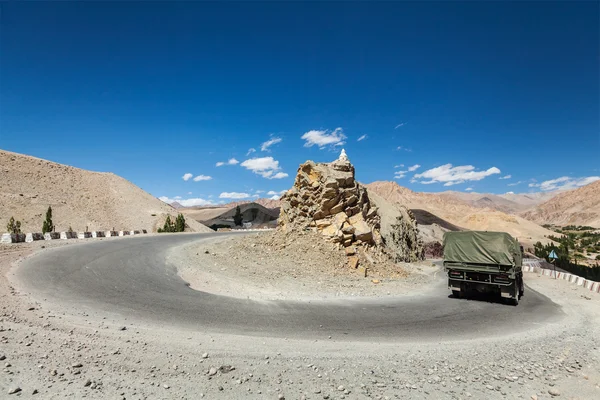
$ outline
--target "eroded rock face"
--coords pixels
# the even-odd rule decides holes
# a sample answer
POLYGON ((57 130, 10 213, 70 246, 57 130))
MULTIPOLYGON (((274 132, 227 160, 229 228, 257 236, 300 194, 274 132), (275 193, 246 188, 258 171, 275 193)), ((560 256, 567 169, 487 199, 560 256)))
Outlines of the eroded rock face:
POLYGON ((358 256, 366 251, 377 252, 388 256, 395 261, 413 261, 419 258, 422 253, 422 247, 417 238, 416 223, 409 213, 403 214, 394 208, 398 214, 395 228, 389 229, 390 233, 382 235, 380 210, 371 203, 367 189, 355 181, 355 170, 343 149, 339 159, 330 163, 316 163, 309 161, 300 165, 294 185, 281 199, 281 209, 278 228, 286 232, 304 229, 316 230, 322 234, 324 238, 346 248, 346 252, 353 267, 358 267, 358 256))

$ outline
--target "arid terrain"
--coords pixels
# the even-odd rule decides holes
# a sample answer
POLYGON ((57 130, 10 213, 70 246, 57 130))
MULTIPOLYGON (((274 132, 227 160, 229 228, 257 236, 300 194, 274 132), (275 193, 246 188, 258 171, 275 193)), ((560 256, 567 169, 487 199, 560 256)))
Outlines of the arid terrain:
MULTIPOLYGON (((50 205, 53 210, 53 221, 57 231, 66 231, 70 227, 75 231, 114 230, 124 230, 145 229, 152 233, 163 225, 167 215, 175 217, 178 211, 123 178, 111 173, 92 172, 20 154, 0 150, 0 215, 2 219, 2 232, 11 216, 22 222, 21 231, 26 232, 41 232, 45 213, 50 205)), ((191 231, 201 232, 209 230, 191 218, 188 222, 191 231)))
POLYGON ((470 205, 455 197, 428 193, 417 193, 398 185, 394 182, 374 182, 366 186, 371 190, 389 201, 400 203, 411 209, 423 210, 432 214, 451 224, 464 229, 479 230, 504 231, 509 233, 528 246, 538 241, 548 242, 547 236, 555 233, 521 217, 492 209, 483 209, 470 205))
MULTIPOLYGON (((0 296, 3 306, 0 321, 1 338, 0 353, 4 370, 0 377, 0 388, 3 398, 110 398, 121 399, 156 398, 343 399, 392 399, 401 396, 417 399, 503 398, 546 399, 557 397, 583 400, 597 397, 600 391, 599 354, 595 342, 600 324, 600 297, 560 280, 528 274, 525 281, 529 287, 547 295, 562 307, 563 317, 528 333, 461 341, 349 341, 340 333, 323 326, 316 339, 261 337, 220 334, 153 323, 131 315, 75 305, 58 306, 24 292, 13 281, 11 267, 33 252, 53 252, 52 246, 87 246, 77 241, 55 241, 48 243, 37 243, 0 246, 0 296)), ((244 287, 251 293, 259 281, 231 271, 227 279, 235 279, 234 287, 244 287)), ((336 297, 340 287, 355 285, 354 278, 339 276, 339 287, 321 286, 321 293, 336 297)), ((398 287, 384 283, 370 285, 384 295, 398 287)), ((216 269, 206 272, 206 279, 218 278, 223 274, 216 269)), ((218 246, 199 244, 196 248, 218 251, 218 246)), ((94 241, 135 240, 135 238, 94 239, 94 241)), ((431 282, 426 273, 421 284, 431 282)), ((297 298, 293 292, 280 296, 297 298)), ((225 265, 232 270, 241 264, 225 265)), ((287 288, 301 292, 301 286, 287 288)), ((411 292, 420 287, 417 281, 411 292)), ((249 263, 262 261, 250 258, 249 263)))
POLYGON ((517 214, 529 210, 537 205, 547 201, 556 196, 557 192, 512 193, 498 194, 482 193, 447 191, 448 192, 435 193, 442 197, 458 199, 476 208, 486 208, 495 210, 510 214, 517 214))
MULTIPOLYGON (((600 332, 600 295, 572 284, 533 273, 525 274, 526 293, 517 309, 486 299, 460 300, 449 295, 441 266, 430 260, 416 261, 423 252, 416 228, 422 239, 439 240, 445 230, 468 229, 506 230, 524 240, 541 240, 548 231, 525 219, 490 208, 482 208, 452 196, 416 193, 387 182, 362 186, 353 180, 353 167, 342 159, 330 164, 306 163, 292 190, 279 202, 285 216, 277 231, 259 233, 153 234, 135 237, 45 241, 0 245, 0 360, 4 367, 0 377, 0 397, 59 399, 65 398, 118 399, 170 398, 327 399, 467 399, 471 398, 590 399, 600 395, 600 351, 595 342, 600 332), (368 269, 353 268, 353 261, 368 269)), ((8 213, 22 212, 25 229, 35 229, 47 206, 52 204, 58 226, 86 223, 90 230, 117 220, 155 228, 177 211, 113 174, 94 173, 5 152, 2 169, 11 182, 3 182, 2 203, 8 213), (60 182, 43 172, 48 168, 90 199, 73 202, 56 190, 60 182), (110 201, 124 207, 120 211, 100 207, 110 201), (129 208, 128 201, 144 205, 129 208)), ((190 219, 229 219, 234 206, 183 210, 190 219)), ((240 208, 252 210, 253 204, 242 204, 240 208)))
POLYGON ((523 217, 540 224, 567 225, 582 225, 600 228, 600 181, 596 181, 580 188, 558 194, 548 201, 541 204, 529 211, 524 213, 523 217))

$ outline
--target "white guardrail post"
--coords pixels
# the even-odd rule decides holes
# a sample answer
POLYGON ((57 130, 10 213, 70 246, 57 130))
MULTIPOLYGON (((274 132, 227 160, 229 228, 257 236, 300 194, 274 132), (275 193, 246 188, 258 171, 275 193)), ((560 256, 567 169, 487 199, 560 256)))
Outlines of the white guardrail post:
POLYGON ((523 270, 526 272, 534 272, 539 273, 544 276, 548 276, 553 278, 566 280, 570 283, 575 284, 596 293, 600 293, 600 282, 591 281, 579 276, 565 272, 561 272, 543 268, 539 260, 533 259, 523 259, 523 270))

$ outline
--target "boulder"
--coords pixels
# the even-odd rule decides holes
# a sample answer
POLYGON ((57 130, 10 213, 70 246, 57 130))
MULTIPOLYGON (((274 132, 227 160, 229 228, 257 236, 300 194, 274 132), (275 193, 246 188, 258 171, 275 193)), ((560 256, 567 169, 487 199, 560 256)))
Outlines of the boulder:
POLYGON ((348 257, 348 266, 353 269, 359 268, 358 267, 359 263, 359 259, 357 256, 353 255, 348 257))

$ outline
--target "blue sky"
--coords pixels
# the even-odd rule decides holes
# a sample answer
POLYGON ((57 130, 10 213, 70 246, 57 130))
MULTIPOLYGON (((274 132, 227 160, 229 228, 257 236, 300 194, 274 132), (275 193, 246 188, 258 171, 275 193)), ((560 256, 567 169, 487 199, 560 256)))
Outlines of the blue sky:
POLYGON ((600 175, 599 28, 597 2, 535 2, 353 3, 136 3, 0 3, 0 148, 92 170, 115 172, 158 197, 191 199, 188 204, 229 200, 227 194, 267 195, 291 187, 298 165, 306 160, 331 161, 345 147, 361 181, 391 180, 417 191, 469 190, 494 193, 536 191, 581 185, 600 175))

